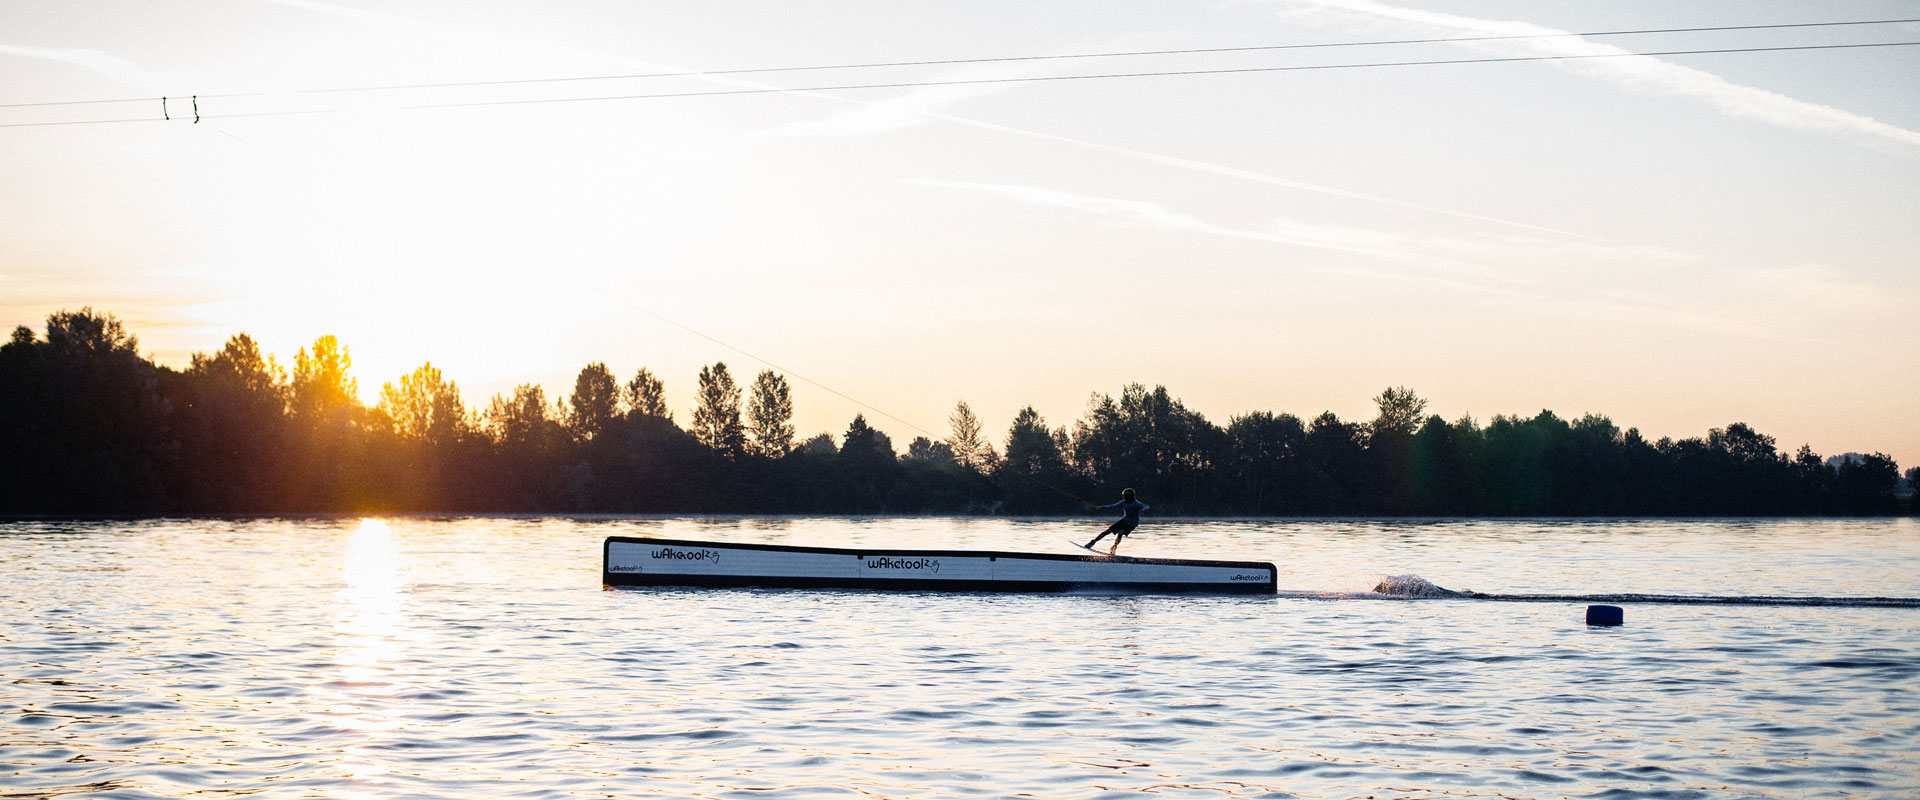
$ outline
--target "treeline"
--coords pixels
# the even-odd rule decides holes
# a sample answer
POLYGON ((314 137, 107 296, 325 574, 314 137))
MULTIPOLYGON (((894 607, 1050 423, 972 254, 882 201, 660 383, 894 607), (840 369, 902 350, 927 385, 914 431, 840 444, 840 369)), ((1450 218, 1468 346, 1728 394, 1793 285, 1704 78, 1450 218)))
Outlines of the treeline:
POLYGON ((644 368, 623 382, 600 362, 582 368, 569 394, 551 401, 531 383, 473 408, 431 363, 382 386, 375 406, 362 404, 347 348, 326 336, 295 354, 290 372, 243 333, 181 370, 153 364, 117 319, 87 309, 50 315, 44 337, 20 326, 0 354, 0 514, 162 514, 344 511, 1047 514, 1085 511, 1079 497, 1105 503, 1130 486, 1161 515, 1407 515, 1434 516, 1801 515, 1899 513, 1898 467, 1883 454, 1824 460, 1808 448, 1780 453, 1773 439, 1737 422, 1699 438, 1649 441, 1601 416, 1494 416, 1487 424, 1425 415, 1426 401, 1403 387, 1381 392, 1376 418, 1365 422, 1255 411, 1217 426, 1160 387, 1127 386, 1116 396, 1096 394, 1080 420, 1052 427, 1030 407, 1020 411, 1003 437, 992 437, 964 402, 957 403, 945 438, 918 437, 901 449, 857 415, 839 437, 796 438, 790 387, 781 375, 763 370, 743 390, 724 362, 702 368, 685 428, 664 401, 664 381, 644 368))

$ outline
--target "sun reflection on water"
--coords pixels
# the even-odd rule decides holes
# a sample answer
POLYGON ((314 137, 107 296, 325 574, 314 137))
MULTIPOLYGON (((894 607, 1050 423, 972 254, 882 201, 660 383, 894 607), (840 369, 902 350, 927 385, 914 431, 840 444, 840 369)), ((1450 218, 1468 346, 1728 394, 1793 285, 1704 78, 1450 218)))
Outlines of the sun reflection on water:
POLYGON ((392 699, 405 689, 405 679, 395 672, 404 655, 402 627, 405 619, 399 575, 401 559, 390 527, 382 520, 364 518, 348 539, 341 567, 343 586, 337 593, 333 621, 333 635, 337 648, 334 658, 335 673, 315 686, 338 725, 356 739, 340 749, 349 779, 367 782, 370 787, 383 785, 390 766, 374 752, 374 746, 384 737, 405 727, 404 711, 392 699))
POLYGON ((362 694, 387 688, 392 665, 401 655, 398 628, 403 614, 398 579, 398 555, 390 528, 381 520, 365 519, 350 537, 341 573, 345 584, 338 594, 334 631, 340 650, 337 663, 341 671, 341 681, 359 688, 362 694))

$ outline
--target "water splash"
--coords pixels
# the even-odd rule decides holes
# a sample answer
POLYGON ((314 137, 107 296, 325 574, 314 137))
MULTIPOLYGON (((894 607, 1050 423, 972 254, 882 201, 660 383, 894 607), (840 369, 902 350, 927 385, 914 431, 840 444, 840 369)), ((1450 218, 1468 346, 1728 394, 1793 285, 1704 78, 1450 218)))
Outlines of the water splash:
POLYGON ((1416 574, 1386 576, 1372 589, 1373 593, 1395 597, 1421 598, 1468 597, 1470 593, 1452 591, 1439 586, 1416 574))

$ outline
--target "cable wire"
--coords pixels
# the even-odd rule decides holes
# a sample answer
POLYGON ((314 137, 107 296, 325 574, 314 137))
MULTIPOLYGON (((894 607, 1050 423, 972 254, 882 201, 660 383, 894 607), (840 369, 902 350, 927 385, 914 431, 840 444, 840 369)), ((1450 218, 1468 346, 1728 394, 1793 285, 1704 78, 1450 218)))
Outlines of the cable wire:
MULTIPOLYGON (((479 107, 774 94, 947 86, 1004 84, 1107 79, 1288 72, 1495 63, 1512 63, 1616 58, 1826 50, 1917 46, 1920 41, 1888 42, 1584 54, 1405 61, 1159 71, 873 83, 711 90, 703 91, 412 104, 397 107, 402 110, 450 109, 479 107)), ((346 109, 300 109, 262 112, 208 113, 199 116, 205 119, 229 119, 345 113, 346 109)), ((53 121, 0 124, 0 128, 132 123, 163 121, 150 117, 118 119, 53 121)))
MULTIPOLYGON (((437 89, 621 80, 797 72, 1042 61, 1318 49, 1586 37, 1765 30, 1920 23, 1920 18, 1900 19, 1616 30, 1543 34, 1527 34, 1224 47, 1084 53, 881 62, 869 62, 605 75, 323 88, 297 91, 293 94, 315 94, 437 89)), ((149 102, 165 98, 144 97, 132 98, 0 104, 0 109, 74 105, 149 102)), ((271 96, 267 91, 200 95, 211 100, 271 96)))

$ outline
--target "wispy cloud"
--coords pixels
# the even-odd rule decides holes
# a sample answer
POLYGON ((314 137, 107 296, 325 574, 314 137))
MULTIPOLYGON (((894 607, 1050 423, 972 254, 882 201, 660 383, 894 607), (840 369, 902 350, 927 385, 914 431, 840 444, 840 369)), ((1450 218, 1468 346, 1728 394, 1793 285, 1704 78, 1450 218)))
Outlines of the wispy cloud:
POLYGON ((1040 187, 915 179, 912 184, 995 194, 1034 206, 1062 209, 1123 221, 1154 229, 1342 253, 1415 269, 1380 269, 1361 262, 1347 262, 1334 270, 1397 280, 1412 278, 1442 282, 1457 288, 1480 292, 1510 293, 1519 291, 1533 297, 1532 280, 1437 251, 1429 242, 1395 232, 1352 226, 1278 218, 1260 227, 1246 228, 1225 226, 1149 201, 1092 196, 1040 187))
MULTIPOLYGON (((1257 228, 1238 228, 1220 225, 1151 201, 1091 196, 1043 187, 940 180, 910 180, 916 185, 993 193, 1031 205, 1065 209, 1130 220, 1162 229, 1326 250, 1487 276, 1504 271, 1484 268, 1484 264, 1534 264, 1538 270, 1551 270, 1553 264, 1627 260, 1637 263, 1671 266, 1693 260, 1693 256, 1664 248, 1617 245, 1536 235, 1420 236, 1402 231, 1278 217, 1257 228)), ((1532 278, 1511 275, 1501 279, 1529 283, 1532 278)))
POLYGON ((1130 220, 1160 229, 1328 250, 1403 262, 1421 261, 1419 256, 1399 246, 1400 238, 1392 234, 1327 225, 1281 224, 1270 230, 1232 228, 1218 225, 1188 214, 1173 211, 1156 202, 1097 197, 1039 187, 930 180, 910 181, 919 185, 996 193, 1031 205, 1065 209, 1130 220))
POLYGON ((0 43, 0 55, 4 55, 47 60, 82 67, 119 82, 157 93, 167 76, 140 67, 132 62, 114 55, 90 49, 35 47, 0 43))
MULTIPOLYGON (((1913 156, 1920 155, 1920 133, 1841 109, 1792 98, 1777 92, 1734 83, 1711 73, 1653 57, 1599 58, 1546 62, 1557 67, 1636 90, 1691 98, 1708 104, 1726 114, 1791 129, 1832 136, 1913 156)), ((1371 0, 1299 0, 1315 8, 1390 22, 1443 35, 1550 36, 1545 38, 1459 43, 1474 50, 1505 56, 1623 56, 1634 51, 1569 35, 1569 31, 1521 21, 1491 20, 1395 6, 1371 0)))
POLYGON ((951 122, 1009 134, 1047 140, 1146 161, 1168 167, 1239 180, 1459 218, 1581 239, 1598 240, 1594 236, 1512 220, 1482 215, 1463 210, 1437 207, 1320 184, 1312 183, 1209 162, 1137 150, 944 114, 928 112, 930 116, 951 122))
POLYGON ((1442 289, 1491 297, 1523 307, 1577 309, 1601 317, 1621 316, 1696 330, 1766 340, 1784 340, 1778 331, 1752 322, 1738 308, 1704 309, 1691 299, 1655 288, 1659 281, 1623 281, 1622 275, 1660 275, 1701 260, 1694 254, 1658 247, 1607 244, 1534 236, 1431 237, 1357 226, 1276 217, 1253 229, 1224 226, 1153 202, 1092 196, 1038 187, 916 179, 912 184, 995 194, 1034 206, 1068 210, 1163 230, 1335 252, 1376 260, 1376 265, 1350 261, 1328 270, 1403 283, 1413 281, 1442 289))

